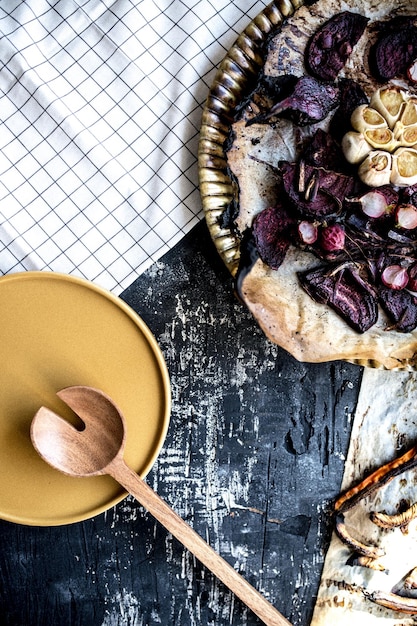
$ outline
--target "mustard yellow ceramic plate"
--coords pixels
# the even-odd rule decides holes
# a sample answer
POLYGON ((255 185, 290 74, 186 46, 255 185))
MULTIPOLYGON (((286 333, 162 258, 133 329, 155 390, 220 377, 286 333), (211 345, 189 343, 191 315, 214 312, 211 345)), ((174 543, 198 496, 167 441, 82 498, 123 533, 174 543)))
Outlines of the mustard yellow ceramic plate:
POLYGON ((120 299, 87 281, 70 276, 46 272, 27 272, 1 277, 0 282, 0 348, 2 356, 0 370, 0 518, 13 522, 41 526, 65 524, 83 520, 104 511, 125 497, 122 488, 109 477, 75 478, 64 476, 46 464, 32 448, 29 431, 32 418, 39 407, 45 405, 58 412, 65 413, 65 407, 56 397, 56 391, 67 386, 81 384, 98 388, 111 396, 126 417, 127 435, 125 458, 128 464, 143 476, 149 471, 164 441, 169 421, 171 400, 169 378, 163 356, 150 330, 136 313, 120 299))

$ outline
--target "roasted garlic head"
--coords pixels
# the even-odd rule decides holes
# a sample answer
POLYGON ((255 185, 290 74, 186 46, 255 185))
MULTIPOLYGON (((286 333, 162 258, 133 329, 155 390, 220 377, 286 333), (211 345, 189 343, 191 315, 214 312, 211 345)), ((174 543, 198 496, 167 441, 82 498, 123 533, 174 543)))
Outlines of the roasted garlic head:
POLYGON ((363 104, 356 108, 351 117, 351 123, 353 130, 346 133, 342 140, 342 148, 348 163, 359 165, 358 174, 362 182, 372 187, 376 187, 388 184, 403 187, 417 183, 417 96, 397 86, 384 86, 377 90, 373 95, 368 106, 363 104))

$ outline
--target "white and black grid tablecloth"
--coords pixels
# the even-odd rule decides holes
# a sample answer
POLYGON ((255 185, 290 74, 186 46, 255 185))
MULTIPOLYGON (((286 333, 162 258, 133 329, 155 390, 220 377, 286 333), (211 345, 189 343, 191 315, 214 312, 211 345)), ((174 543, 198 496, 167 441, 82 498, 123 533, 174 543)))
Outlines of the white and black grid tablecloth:
POLYGON ((131 284, 136 277, 169 250, 201 219, 201 204, 198 187, 197 150, 202 109, 217 66, 238 36, 268 2, 244 0, 0 0, 0 274, 30 270, 48 270, 81 276, 117 293, 131 284))

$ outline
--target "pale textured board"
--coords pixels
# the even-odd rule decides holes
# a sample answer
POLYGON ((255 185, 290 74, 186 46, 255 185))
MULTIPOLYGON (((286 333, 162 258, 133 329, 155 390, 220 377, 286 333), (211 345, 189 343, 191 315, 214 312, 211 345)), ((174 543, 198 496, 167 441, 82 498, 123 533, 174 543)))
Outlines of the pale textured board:
MULTIPOLYGON (((347 563, 352 553, 334 534, 326 559, 312 626, 343 626, 356 622, 363 626, 410 626, 416 623, 416 616, 381 608, 364 597, 362 590, 372 591, 376 590, 404 592, 402 585, 404 579, 417 564, 416 544, 417 528, 414 520, 405 534, 398 528, 394 530, 381 530, 369 521, 369 512, 373 510, 393 514, 397 513, 401 501, 412 504, 417 500, 415 490, 417 472, 414 468, 401 474, 386 486, 360 502, 346 516, 348 527, 353 529, 353 536, 371 545, 377 545, 385 550, 385 555, 377 561, 385 568, 382 572, 363 567, 352 566, 347 563)), ((342 489, 346 490, 358 483, 372 471, 397 457, 415 444, 417 416, 415 409, 415 399, 417 387, 417 373, 367 370, 363 377, 344 475, 342 489)), ((415 591, 408 594, 415 597, 415 591)))

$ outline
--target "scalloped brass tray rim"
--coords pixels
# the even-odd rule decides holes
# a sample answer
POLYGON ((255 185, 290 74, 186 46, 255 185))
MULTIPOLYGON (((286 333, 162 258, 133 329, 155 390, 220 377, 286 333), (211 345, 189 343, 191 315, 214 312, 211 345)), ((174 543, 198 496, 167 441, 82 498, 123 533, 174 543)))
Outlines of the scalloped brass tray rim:
MULTIPOLYGON (((261 69, 263 63, 262 48, 271 32, 278 28, 304 4, 304 0, 275 0, 256 16, 237 39, 220 64, 216 73, 203 110, 198 152, 199 185, 203 211, 211 238, 220 256, 233 277, 237 274, 240 256, 240 239, 231 229, 223 227, 220 223, 220 218, 237 196, 237 186, 227 173, 227 160, 224 145, 228 135, 234 107, 239 104, 245 91, 261 69)), ((351 359, 347 362, 375 369, 386 369, 379 361, 366 359, 351 359)), ((415 359, 406 360, 394 370, 417 371, 415 359)))

